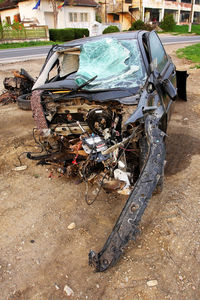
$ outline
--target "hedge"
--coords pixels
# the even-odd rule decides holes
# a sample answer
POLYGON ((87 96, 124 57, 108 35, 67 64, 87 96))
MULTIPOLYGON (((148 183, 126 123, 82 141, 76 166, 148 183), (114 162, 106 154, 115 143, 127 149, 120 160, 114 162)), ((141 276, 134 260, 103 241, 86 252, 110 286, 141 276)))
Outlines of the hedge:
POLYGON ((85 36, 89 36, 89 30, 84 28, 67 28, 63 29, 49 29, 49 34, 51 42, 52 41, 58 41, 63 42, 70 41, 76 39, 81 38, 85 36))
POLYGON ((75 35, 75 39, 82 38, 85 36, 86 37, 90 36, 89 35, 89 30, 84 28, 76 28, 74 29, 75 35))
POLYGON ((137 30, 145 30, 146 28, 145 27, 145 23, 141 20, 140 19, 138 20, 133 23, 132 24, 132 25, 129 30, 134 30, 132 31, 137 30))
POLYGON ((111 25, 109 26, 108 27, 104 29, 103 34, 111 33, 115 32, 119 32, 120 31, 118 27, 116 26, 111 25))

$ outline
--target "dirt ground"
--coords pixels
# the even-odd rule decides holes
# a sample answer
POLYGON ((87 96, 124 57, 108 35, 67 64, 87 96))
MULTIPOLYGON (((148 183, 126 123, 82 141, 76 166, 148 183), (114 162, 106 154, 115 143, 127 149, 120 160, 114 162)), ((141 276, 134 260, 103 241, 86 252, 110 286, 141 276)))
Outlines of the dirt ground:
MULTIPOLYGON (((150 300, 159 300, 166 299, 181 300, 185 299, 200 300, 200 239, 199 235, 200 225, 200 89, 199 81, 200 70, 190 70, 190 64, 185 60, 180 60, 175 57, 175 50, 181 46, 174 45, 165 47, 179 69, 187 68, 190 75, 188 79, 188 102, 177 102, 168 131, 167 150, 166 178, 163 192, 152 197, 142 219, 140 228, 141 232, 135 242, 130 242, 119 262, 112 268, 103 273, 94 273, 92 268, 88 266, 88 253, 90 249, 99 251, 103 245, 113 226, 124 204, 125 199, 113 196, 108 196, 102 192, 100 196, 92 206, 88 207, 84 200, 84 185, 68 180, 64 177, 49 179, 50 170, 43 166, 36 166, 34 162, 28 160, 22 155, 22 163, 28 166, 26 170, 19 172, 11 170, 18 164, 17 155, 25 151, 39 151, 33 147, 32 130, 34 124, 31 112, 19 110, 15 104, 0 107, 0 134, 1 138, 0 149, 0 260, 0 300, 14 299, 25 300, 97 299, 150 300), (69 297, 63 289, 67 284, 75 294, 69 297), (151 287, 146 283, 151 280, 157 280, 156 285, 151 287), (73 230, 69 230, 68 225, 74 221, 76 226, 73 230)), ((15 63, 0 66, 1 87, 4 76, 10 76, 13 70, 23 68, 30 72, 32 76, 37 76, 42 64, 42 60, 15 63)))

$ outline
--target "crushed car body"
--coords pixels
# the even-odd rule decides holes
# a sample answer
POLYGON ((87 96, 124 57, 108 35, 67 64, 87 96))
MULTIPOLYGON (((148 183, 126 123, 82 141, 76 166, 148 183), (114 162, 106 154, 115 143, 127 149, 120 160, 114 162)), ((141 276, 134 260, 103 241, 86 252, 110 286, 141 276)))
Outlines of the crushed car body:
POLYGON ((28 158, 36 160, 41 164, 56 164, 68 176, 79 176, 80 180, 86 184, 85 200, 90 206, 98 196, 101 189, 110 192, 127 195, 127 201, 111 233, 101 251, 97 253, 92 250, 89 253, 89 263, 94 266, 96 271, 104 271, 116 263, 128 241, 135 238, 138 231, 138 225, 150 198, 155 189, 162 190, 165 156, 165 139, 167 127, 173 103, 177 96, 176 79, 176 69, 171 59, 166 53, 159 38, 155 32, 138 31, 136 32, 118 33, 72 41, 64 45, 53 46, 48 55, 38 78, 33 87, 31 102, 34 117, 40 136, 39 142, 42 146, 43 152, 39 155, 28 154, 28 158), (89 192, 95 187, 96 194, 89 192))

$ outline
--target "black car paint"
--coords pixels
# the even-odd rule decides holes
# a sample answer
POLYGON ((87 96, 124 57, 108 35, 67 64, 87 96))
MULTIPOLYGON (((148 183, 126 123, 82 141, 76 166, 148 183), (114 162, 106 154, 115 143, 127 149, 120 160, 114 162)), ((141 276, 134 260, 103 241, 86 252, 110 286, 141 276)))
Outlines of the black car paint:
MULTIPOLYGON (((174 91, 172 87, 166 80, 170 81, 176 87, 176 72, 175 67, 169 56, 167 56, 168 60, 166 66, 160 74, 155 70, 151 69, 151 56, 144 47, 144 36, 148 42, 150 33, 143 31, 111 34, 105 36, 120 39, 137 39, 139 47, 143 60, 146 71, 148 77, 144 86, 133 89, 122 88, 110 90, 92 91, 79 91, 71 89, 70 95, 63 96, 66 100, 78 95, 89 100, 104 102, 115 100, 126 105, 138 105, 138 107, 125 123, 125 125, 139 121, 144 124, 146 140, 148 141, 147 158, 140 175, 110 235, 101 251, 97 254, 91 250, 89 254, 89 263, 93 265, 97 271, 104 271, 114 264, 118 259, 122 252, 124 247, 130 239, 135 239, 138 224, 150 198, 163 173, 165 156, 165 147, 164 140, 170 109, 174 99, 170 99, 169 95, 173 95, 174 91), (152 95, 155 100, 154 105, 149 105, 152 95), (152 90, 148 90, 150 83, 152 86, 152 90), (167 87, 169 90, 167 93, 167 87)), ((54 46, 49 53, 48 57, 42 69, 43 70, 48 60, 55 50, 78 46, 88 41, 94 41, 103 38, 100 35, 99 37, 87 38, 70 42, 62 46, 54 46)), ((37 89, 50 90, 59 90, 57 83, 49 82, 37 89)), ((62 90, 64 87, 60 81, 60 89, 62 90)))

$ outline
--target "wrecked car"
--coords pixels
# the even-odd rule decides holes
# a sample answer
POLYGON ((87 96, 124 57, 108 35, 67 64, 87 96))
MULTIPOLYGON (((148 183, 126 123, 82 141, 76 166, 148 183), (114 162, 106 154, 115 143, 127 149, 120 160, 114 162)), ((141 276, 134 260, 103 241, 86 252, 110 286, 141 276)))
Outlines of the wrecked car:
POLYGON ((177 72, 171 58, 167 55, 159 38, 155 32, 138 31, 132 32, 109 34, 102 36, 81 39, 69 42, 64 45, 56 45, 52 47, 48 54, 39 76, 33 87, 31 102, 33 114, 40 136, 39 142, 42 146, 43 152, 39 155, 28 153, 30 159, 38 160, 42 164, 56 164, 68 176, 79 176, 80 180, 86 184, 85 201, 91 205, 97 197, 102 188, 108 193, 112 192, 127 195, 128 199, 111 233, 101 251, 96 254, 92 249, 89 254, 89 264, 94 266, 96 271, 104 271, 116 263, 128 241, 135 238, 138 231, 138 225, 150 198, 154 190, 161 191, 163 183, 165 156, 165 136, 172 106, 177 96, 176 80, 177 72), (89 193, 93 188, 96 193, 89 193))

